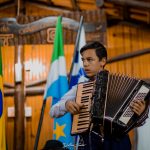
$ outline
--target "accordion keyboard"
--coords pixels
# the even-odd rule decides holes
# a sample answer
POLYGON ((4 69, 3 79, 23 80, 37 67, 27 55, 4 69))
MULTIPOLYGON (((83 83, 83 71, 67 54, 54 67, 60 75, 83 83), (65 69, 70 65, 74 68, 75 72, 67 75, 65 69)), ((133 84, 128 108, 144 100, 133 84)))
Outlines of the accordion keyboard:
POLYGON ((94 83, 92 82, 84 82, 86 83, 82 83, 78 84, 77 92, 76 101, 78 104, 84 104, 83 108, 81 108, 80 113, 75 115, 73 115, 73 119, 72 128, 71 134, 77 134, 85 132, 89 128, 90 124, 90 118, 91 120, 90 114, 91 104, 91 100, 93 89, 93 87, 94 83))

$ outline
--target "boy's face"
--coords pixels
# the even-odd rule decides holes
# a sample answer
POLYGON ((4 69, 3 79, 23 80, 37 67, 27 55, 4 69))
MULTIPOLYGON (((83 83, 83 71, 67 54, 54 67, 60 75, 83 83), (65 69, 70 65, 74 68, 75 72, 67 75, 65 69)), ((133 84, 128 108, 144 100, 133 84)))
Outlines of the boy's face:
POLYGON ((96 75, 99 71, 103 70, 103 68, 106 63, 106 59, 104 58, 102 58, 101 62, 95 52, 95 50, 91 49, 87 49, 89 50, 84 50, 86 51, 82 52, 81 56, 82 55, 83 66, 86 74, 88 77, 92 77, 96 75))

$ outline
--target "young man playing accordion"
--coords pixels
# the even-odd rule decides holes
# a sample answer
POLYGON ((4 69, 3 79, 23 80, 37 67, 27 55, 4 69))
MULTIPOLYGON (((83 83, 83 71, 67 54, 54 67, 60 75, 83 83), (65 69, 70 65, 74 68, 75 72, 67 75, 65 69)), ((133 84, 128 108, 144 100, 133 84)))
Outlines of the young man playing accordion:
MULTIPOLYGON (((123 136, 118 139, 113 136, 104 135, 104 139, 103 142, 100 133, 99 135, 100 130, 98 126, 97 125, 93 125, 92 129, 92 132, 88 130, 88 131, 80 135, 85 145, 78 149, 87 150, 129 150, 131 149, 131 145, 130 140, 128 134, 123 135, 123 136)), ((85 46, 81 48, 80 52, 82 56, 83 66, 86 74, 86 78, 81 77, 80 82, 92 81, 95 80, 95 77, 97 73, 103 70, 106 64, 107 58, 107 53, 106 49, 101 43, 97 42, 92 42, 85 45, 85 46)), ((74 115, 80 113, 80 111, 84 106, 84 104, 78 104, 75 100, 76 98, 77 86, 74 86, 71 90, 64 95, 61 100, 52 107, 50 113, 52 117, 59 117, 63 116, 66 112, 69 112, 74 115)), ((140 126, 144 124, 145 120, 148 116, 148 108, 144 100, 137 100, 133 102, 131 102, 130 107, 131 107, 133 112, 139 116, 139 119, 135 126, 140 126)))

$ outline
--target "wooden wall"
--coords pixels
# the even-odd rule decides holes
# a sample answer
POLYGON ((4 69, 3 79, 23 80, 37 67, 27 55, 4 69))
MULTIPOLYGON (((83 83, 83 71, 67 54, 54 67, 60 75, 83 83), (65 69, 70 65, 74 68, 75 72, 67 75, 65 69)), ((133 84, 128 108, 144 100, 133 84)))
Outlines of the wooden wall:
MULTIPOLYGON (((137 26, 135 26, 124 24, 119 24, 109 28, 107 34, 107 40, 108 54, 109 58, 111 58, 119 55, 137 51, 140 50, 147 49, 145 48, 150 48, 150 42, 149 44, 150 34, 149 36, 150 30, 148 29, 137 26)), ((108 65, 108 69, 114 72, 119 72, 139 78, 146 79, 150 77, 150 54, 146 54, 141 56, 130 59, 128 59, 114 63, 108 65)))
MULTIPOLYGON (((31 65, 30 72, 29 70, 25 71, 25 85, 27 85, 34 82, 35 81, 43 80, 47 78, 48 70, 49 72, 51 58, 52 50, 53 49, 52 45, 26 45, 24 46, 25 58, 25 63, 26 65, 30 64, 31 65)), ((35 139, 37 131, 38 124, 41 110, 43 99, 43 93, 42 95, 26 96, 26 98, 25 105, 32 108, 32 117, 27 117, 25 120, 25 149, 28 150, 32 150, 34 146, 35 139)), ((3 48, 2 46, 3 66, 3 75, 4 83, 8 83, 9 84, 14 85, 14 46, 4 46, 3 48)), ((51 103, 51 98, 49 98, 46 105, 44 118, 39 141, 39 148, 40 150, 48 139, 52 139, 52 133, 53 121, 50 117, 49 114, 51 103)), ((8 150, 13 150, 14 128, 14 119, 13 117, 9 117, 7 116, 8 110, 9 107, 13 107, 14 105, 14 100, 13 96, 6 96, 4 100, 6 116, 6 135, 8 147, 8 150)), ((67 69, 69 73, 69 71, 72 59, 74 45, 65 45, 64 48, 67 61, 67 69)), ((42 85, 40 86, 36 86, 42 89, 46 85, 42 85)), ((5 88, 5 92, 7 90, 8 92, 8 88, 5 88)))
MULTIPOLYGON (((109 58, 111 58, 122 54, 139 50, 146 48, 150 48, 150 41, 149 43, 150 35, 150 30, 139 27, 126 24, 118 24, 118 25, 107 28, 107 44, 108 54, 109 58)), ((25 71, 25 84, 31 83, 31 82, 47 78, 48 70, 49 70, 52 50, 52 45, 25 45, 25 63, 29 62, 33 65, 39 65, 38 69, 34 70, 34 66, 30 71, 25 71)), ((113 72, 119 72, 144 79, 150 77, 150 54, 141 56, 117 62, 118 63, 107 64, 106 68, 113 72)), ((32 117, 26 118, 25 121, 26 132, 25 135, 25 150, 32 150, 34 146, 34 142, 36 134, 39 118, 43 100, 43 95, 37 95, 33 96, 26 96, 26 106, 30 106, 32 109, 32 117)), ((5 83, 14 84, 14 46, 4 46, 2 48, 4 81, 5 83)), ((6 134, 7 138, 8 150, 13 150, 14 123, 14 118, 7 117, 7 113, 8 107, 14 106, 14 100, 12 96, 7 96, 4 100, 6 116, 6 134)), ((51 103, 51 99, 48 99, 45 111, 43 125, 41 130, 41 134, 39 142, 39 150, 42 148, 46 140, 51 139, 52 135, 52 120, 49 116, 50 105, 51 103)), ((67 61, 67 69, 69 73, 69 71, 73 53, 74 45, 65 45, 65 54, 67 61)), ((45 87, 45 85, 41 85, 40 88, 45 87)))

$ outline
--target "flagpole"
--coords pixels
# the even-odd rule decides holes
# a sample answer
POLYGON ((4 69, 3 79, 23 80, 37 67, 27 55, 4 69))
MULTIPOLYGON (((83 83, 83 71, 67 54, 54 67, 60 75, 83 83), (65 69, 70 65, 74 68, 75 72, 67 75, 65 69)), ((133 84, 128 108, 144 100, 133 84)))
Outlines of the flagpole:
POLYGON ((39 138, 42 124, 44 115, 45 105, 46 107, 46 101, 48 100, 43 100, 42 108, 40 116, 39 125, 38 123, 38 128, 37 132, 34 146, 34 150, 37 150, 38 146, 39 138))
MULTIPOLYGON (((69 72, 69 77, 68 82, 69 80, 69 86, 71 81, 71 76, 73 69, 75 60, 76 52, 79 47, 79 43, 81 32, 82 27, 83 23, 83 16, 81 16, 80 19, 79 26, 76 39, 74 51, 72 64, 71 65, 70 74, 69 72)), ((79 135, 75 138, 77 138, 75 143, 74 150, 77 150, 79 146, 79 143, 80 139, 79 135)))
POLYGON ((70 71, 69 75, 69 79, 68 80, 70 85, 71 74, 73 69, 73 67, 74 61, 76 53, 79 43, 80 35, 82 27, 83 21, 83 16, 80 17, 79 27, 76 40, 75 45, 74 54, 73 55, 73 59, 70 71))

